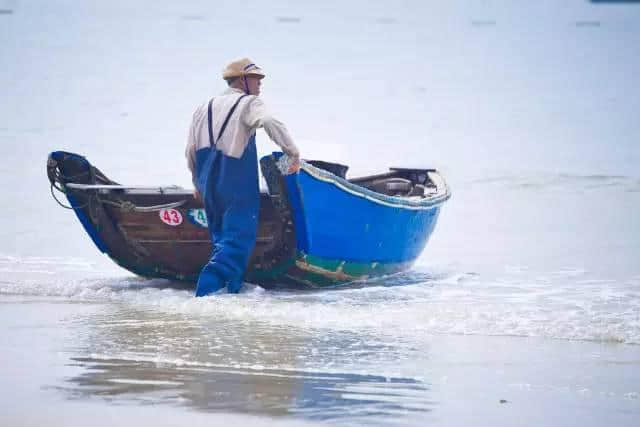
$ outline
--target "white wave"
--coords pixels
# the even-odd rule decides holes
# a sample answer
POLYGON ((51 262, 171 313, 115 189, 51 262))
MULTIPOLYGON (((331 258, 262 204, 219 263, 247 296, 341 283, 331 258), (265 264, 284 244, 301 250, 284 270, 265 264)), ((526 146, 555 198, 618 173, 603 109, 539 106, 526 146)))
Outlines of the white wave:
POLYGON ((414 339, 427 334, 509 335, 640 344, 640 287, 637 281, 630 284, 602 281, 559 285, 572 277, 582 278, 582 271, 563 270, 529 282, 504 278, 490 282, 470 273, 454 273, 439 276, 417 283, 401 286, 384 285, 311 292, 271 292, 248 283, 240 294, 219 293, 203 298, 193 298, 193 290, 162 279, 148 280, 134 277, 73 280, 58 279, 0 283, 0 294, 61 297, 73 300, 127 303, 136 308, 237 322, 256 321, 277 326, 361 332, 414 339), (553 279, 560 275, 562 280, 553 279))
POLYGON ((10 255, 0 254, 0 272, 7 273, 4 275, 12 275, 24 273, 28 274, 53 275, 77 272, 82 273, 93 273, 108 272, 113 273, 117 267, 107 269, 100 267, 94 262, 79 258, 52 256, 47 257, 37 256, 29 256, 21 257, 10 255))

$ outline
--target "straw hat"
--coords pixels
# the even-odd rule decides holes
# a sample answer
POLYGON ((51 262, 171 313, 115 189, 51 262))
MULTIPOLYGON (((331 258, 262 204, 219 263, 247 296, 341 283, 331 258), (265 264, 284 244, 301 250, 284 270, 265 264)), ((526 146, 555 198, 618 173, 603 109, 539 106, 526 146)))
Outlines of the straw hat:
POLYGON ((253 61, 248 58, 244 58, 237 60, 230 63, 223 69, 222 76, 225 80, 236 77, 249 76, 255 76, 261 79, 265 77, 265 74, 260 67, 256 65, 253 61))

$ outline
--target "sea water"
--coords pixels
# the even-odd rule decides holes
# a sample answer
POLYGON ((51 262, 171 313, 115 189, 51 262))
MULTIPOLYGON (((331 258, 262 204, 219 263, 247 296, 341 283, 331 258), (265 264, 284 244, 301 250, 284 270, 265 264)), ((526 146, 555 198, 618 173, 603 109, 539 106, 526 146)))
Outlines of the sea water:
MULTIPOLYGON (((640 420, 640 125, 639 55, 640 5, 572 0, 568 2, 323 2, 138 2, 0 1, 0 141, 4 154, 0 169, 3 186, 0 237, 0 422, 4 425, 206 424, 228 422, 244 425, 292 424, 513 425, 637 425, 640 420), (44 169, 47 152, 60 149, 81 153, 113 179, 124 184, 191 186, 183 151, 193 108, 224 89, 219 70, 231 59, 247 55, 266 70, 262 97, 277 117, 287 124, 304 157, 349 164, 349 177, 379 172, 391 166, 438 167, 452 188, 453 197, 444 205, 434 234, 412 271, 330 291, 269 291, 249 283, 239 295, 221 294, 195 300, 192 288, 166 281, 132 276, 97 251, 75 217, 52 201, 44 169)), ((259 132, 259 151, 266 154, 278 148, 259 132)))

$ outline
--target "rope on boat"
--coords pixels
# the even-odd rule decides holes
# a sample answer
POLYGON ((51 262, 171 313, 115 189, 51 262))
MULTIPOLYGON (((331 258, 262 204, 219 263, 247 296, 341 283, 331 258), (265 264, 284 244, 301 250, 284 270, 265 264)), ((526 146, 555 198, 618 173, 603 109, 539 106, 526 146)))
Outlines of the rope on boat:
POLYGON ((163 209, 170 209, 179 207, 185 204, 188 200, 182 200, 164 204, 148 206, 138 206, 130 201, 124 201, 120 200, 116 201, 104 199, 100 198, 97 193, 88 195, 87 202, 80 206, 68 206, 61 202, 55 194, 54 189, 66 195, 67 191, 64 181, 69 181, 88 174, 90 172, 85 172, 72 176, 65 176, 56 168, 54 177, 56 178, 51 182, 50 189, 53 199, 62 207, 66 209, 81 209, 91 204, 93 198, 100 203, 107 204, 118 208, 125 212, 152 212, 159 211, 163 209))
POLYGON ((163 209, 170 209, 174 208, 179 207, 186 203, 186 200, 179 201, 165 204, 149 206, 136 206, 133 202, 129 201, 115 201, 103 199, 96 197, 99 202, 117 207, 126 212, 150 212, 159 211, 163 209))
POLYGON ((89 172, 85 172, 72 176, 68 177, 62 174, 56 166, 54 173, 54 177, 55 179, 51 181, 50 187, 50 191, 53 198, 61 207, 72 210, 77 209, 81 209, 85 207, 90 203, 90 198, 86 203, 81 206, 68 206, 61 202, 56 196, 54 192, 54 189, 66 195, 66 189, 62 179, 71 180, 89 174, 89 172))
MULTIPOLYGON (((51 194, 54 200, 62 207, 66 209, 70 209, 72 210, 79 207, 68 206, 62 203, 56 196, 54 192, 54 188, 59 191, 63 193, 65 193, 65 191, 53 184, 51 184, 50 189, 51 194)), ((87 206, 86 205, 86 204, 82 206, 83 207, 87 206)))

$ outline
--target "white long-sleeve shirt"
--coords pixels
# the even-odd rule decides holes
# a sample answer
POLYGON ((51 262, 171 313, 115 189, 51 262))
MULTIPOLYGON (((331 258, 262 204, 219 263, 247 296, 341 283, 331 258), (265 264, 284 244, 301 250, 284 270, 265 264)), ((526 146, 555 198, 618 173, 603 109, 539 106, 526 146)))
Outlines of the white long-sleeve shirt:
MULTIPOLYGON (((288 155, 296 159, 299 159, 299 152, 284 124, 270 115, 261 99, 254 95, 248 95, 240 101, 229 121, 223 135, 218 142, 217 138, 224 121, 235 102, 244 94, 240 89, 229 88, 220 95, 214 98, 212 106, 213 128, 212 126, 215 147, 226 155, 239 159, 243 154, 250 137, 257 128, 263 128, 269 137, 288 155)), ((196 151, 210 146, 208 126, 208 101, 197 108, 193 115, 188 137, 185 153, 190 171, 195 183, 195 167, 196 151)))

